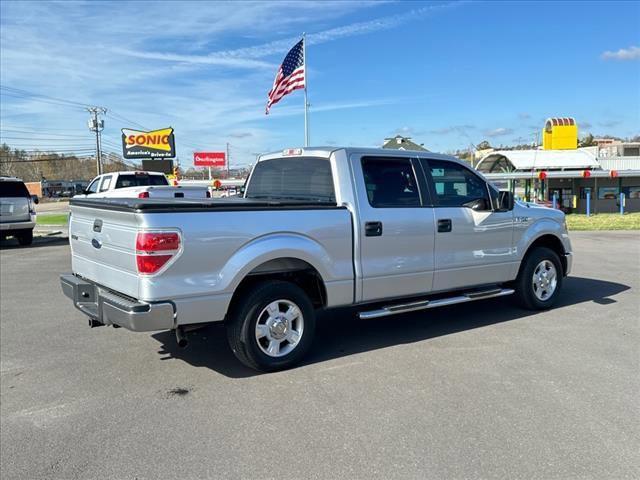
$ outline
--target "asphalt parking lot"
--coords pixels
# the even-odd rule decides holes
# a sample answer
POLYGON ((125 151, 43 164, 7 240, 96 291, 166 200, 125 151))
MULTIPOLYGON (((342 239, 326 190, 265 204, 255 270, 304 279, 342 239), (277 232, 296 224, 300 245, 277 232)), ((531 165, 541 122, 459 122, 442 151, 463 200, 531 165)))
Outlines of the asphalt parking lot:
POLYGON ((514 308, 505 298, 362 322, 345 311, 323 315, 312 354, 304 366, 285 372, 260 375, 241 366, 229 351, 221 325, 190 334, 191 346, 181 351, 169 333, 144 334, 109 328, 92 329, 61 293, 57 274, 70 270, 69 246, 57 239, 36 242, 33 248, 14 248, 8 242, 1 252, 0 388, 1 400, 1 478, 6 479, 305 478, 590 478, 640 478, 640 462, 640 236, 638 232, 577 232, 572 235, 576 256, 572 276, 566 281, 559 308, 535 314, 514 308))

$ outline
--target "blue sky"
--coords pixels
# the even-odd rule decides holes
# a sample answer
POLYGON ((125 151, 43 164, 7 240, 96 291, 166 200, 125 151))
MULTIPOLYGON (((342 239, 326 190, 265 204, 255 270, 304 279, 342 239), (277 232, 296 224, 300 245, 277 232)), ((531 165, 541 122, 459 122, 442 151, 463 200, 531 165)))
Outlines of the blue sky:
POLYGON ((188 167, 194 150, 220 150, 230 142, 233 164, 249 164, 257 153, 303 144, 303 94, 298 90, 273 107, 270 116, 264 116, 266 97, 279 63, 304 30, 308 35, 308 55, 311 144, 380 146, 385 137, 401 133, 437 152, 468 147, 485 139, 496 145, 530 141, 548 116, 574 116, 582 133, 611 134, 625 137, 640 134, 640 2, 373 2, 369 1, 281 2, 21 2, 5 1, 1 3, 0 55, 2 98, 0 114, 3 142, 26 147, 90 148, 92 141, 86 126, 88 115, 80 106, 54 101, 47 97, 106 107, 105 148, 119 152, 120 128, 142 126, 152 129, 174 126, 179 159, 188 167), (8 89, 19 89, 48 96, 34 97, 8 89))

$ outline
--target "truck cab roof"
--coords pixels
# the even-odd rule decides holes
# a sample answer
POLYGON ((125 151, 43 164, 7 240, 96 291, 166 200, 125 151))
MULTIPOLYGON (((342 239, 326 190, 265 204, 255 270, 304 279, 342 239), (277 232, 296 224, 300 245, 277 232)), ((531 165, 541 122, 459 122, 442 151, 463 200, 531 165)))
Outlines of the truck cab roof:
POLYGON ((303 147, 289 148, 274 152, 267 153, 259 156, 258 161, 289 157, 294 158, 303 156, 329 159, 333 152, 344 151, 347 157, 354 153, 375 156, 393 157, 404 158, 408 157, 415 158, 425 158, 449 160, 461 162, 459 159, 450 155, 442 154, 426 151, 402 150, 393 150, 381 148, 361 147, 321 146, 316 146, 312 147, 303 147))

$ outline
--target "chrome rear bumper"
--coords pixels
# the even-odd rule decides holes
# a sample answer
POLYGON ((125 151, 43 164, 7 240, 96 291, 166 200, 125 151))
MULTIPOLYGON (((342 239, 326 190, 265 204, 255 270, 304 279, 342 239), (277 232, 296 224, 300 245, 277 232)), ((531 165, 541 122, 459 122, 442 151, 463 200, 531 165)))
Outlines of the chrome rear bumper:
POLYGON ((175 328, 175 311, 173 303, 169 302, 147 303, 130 300, 117 295, 93 283, 71 274, 64 274, 59 277, 63 293, 73 301, 75 307, 89 317, 92 325, 113 325, 123 327, 133 331, 146 331, 167 330, 175 328))
POLYGON ((7 230, 11 231, 20 230, 33 229, 35 226, 35 221, 20 221, 18 222, 8 222, 0 223, 0 231, 7 231, 7 230))

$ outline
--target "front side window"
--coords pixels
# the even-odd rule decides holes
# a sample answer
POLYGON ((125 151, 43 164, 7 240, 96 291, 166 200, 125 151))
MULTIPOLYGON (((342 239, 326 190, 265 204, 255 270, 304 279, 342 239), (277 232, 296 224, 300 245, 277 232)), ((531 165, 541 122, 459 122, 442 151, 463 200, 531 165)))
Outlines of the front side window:
POLYGON ((417 182, 410 159, 404 158, 381 158, 365 157, 362 161, 362 165, 367 195, 370 205, 375 208, 386 208, 415 207, 421 205, 417 182))
POLYGON ((248 183, 245 194, 245 198, 262 199, 289 200, 296 200, 316 202, 336 202, 330 162, 326 159, 307 157, 290 157, 259 161, 255 166, 248 183))
POLYGON ((89 193, 95 193, 98 191, 98 187, 100 179, 96 179, 87 187, 86 191, 89 193))
POLYGON ((432 179, 432 188, 438 206, 459 207, 466 206, 474 201, 484 199, 487 206, 490 205, 486 183, 479 177, 462 165, 453 162, 438 160, 429 160, 428 163, 432 179))

